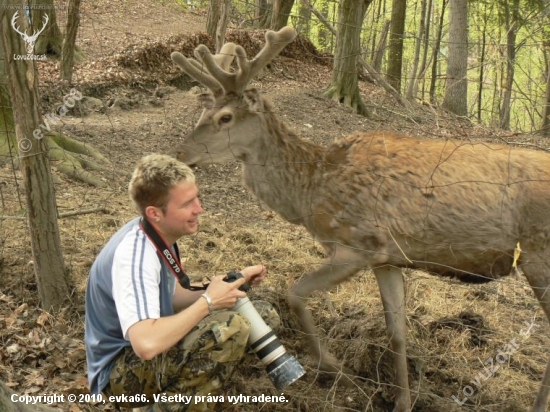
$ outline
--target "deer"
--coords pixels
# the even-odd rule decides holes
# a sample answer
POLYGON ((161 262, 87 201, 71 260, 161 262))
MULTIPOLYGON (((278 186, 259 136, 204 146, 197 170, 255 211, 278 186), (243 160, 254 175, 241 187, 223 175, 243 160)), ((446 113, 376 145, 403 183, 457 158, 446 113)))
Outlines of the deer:
MULTIPOLYGON (((183 71, 209 90, 199 96, 203 111, 194 128, 175 149, 177 159, 189 165, 241 162, 244 185, 264 204, 289 222, 303 226, 324 249, 327 258, 319 268, 299 278, 288 291, 287 302, 299 321, 320 370, 345 376, 344 383, 357 382, 352 373, 323 347, 306 301, 314 291, 325 291, 365 269, 372 270, 379 289, 385 316, 387 338, 393 355, 395 396, 393 412, 410 411, 412 406, 407 366, 404 269, 419 269, 435 275, 451 277, 467 283, 481 283, 499 279, 521 269, 546 315, 550 319, 550 205, 550 155, 544 151, 486 142, 414 137, 390 131, 357 132, 333 142, 325 147, 300 138, 277 117, 270 102, 248 83, 298 35, 292 27, 285 27, 278 31, 266 31, 264 46, 252 60, 241 46, 227 42, 216 56, 204 45, 197 46, 192 58, 173 51, 171 58, 183 71)), ((546 411, 550 387, 550 362, 546 367, 532 412, 546 411)))
POLYGON ((11 22, 12 26, 17 33, 21 35, 22 39, 26 42, 26 51, 29 56, 34 52, 35 43, 38 37, 44 30, 49 22, 49 18, 47 14, 44 15, 44 20, 42 28, 39 30, 34 30, 32 35, 30 37, 26 32, 22 32, 19 27, 16 23, 18 16, 18 11, 16 11, 13 16, 11 22))

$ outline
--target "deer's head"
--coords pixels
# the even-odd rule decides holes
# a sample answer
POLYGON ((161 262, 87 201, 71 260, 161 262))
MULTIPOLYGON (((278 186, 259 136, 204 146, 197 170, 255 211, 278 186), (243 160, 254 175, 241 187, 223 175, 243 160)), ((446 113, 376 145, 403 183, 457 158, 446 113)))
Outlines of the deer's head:
POLYGON ((49 20, 48 14, 44 14, 44 22, 42 28, 39 30, 34 30, 31 36, 27 35, 26 31, 21 33, 20 27, 16 25, 16 21, 18 17, 18 10, 13 15, 11 23, 13 28, 17 33, 21 35, 26 44, 26 50, 28 55, 31 55, 33 53, 35 44, 37 38, 44 30, 49 20))
POLYGON ((288 26, 277 32, 271 31, 266 32, 266 44, 252 60, 248 59, 243 48, 232 43, 226 43, 217 55, 212 55, 205 45, 200 45, 195 49, 194 58, 186 58, 179 52, 172 53, 172 59, 183 71, 208 88, 210 92, 200 95, 203 112, 193 132, 186 136, 183 142, 176 150, 178 159, 189 164, 220 163, 242 159, 243 153, 251 143, 249 137, 258 131, 259 123, 258 112, 263 110, 263 103, 256 89, 246 89, 254 76, 279 54, 284 47, 296 38, 296 31, 288 26), (237 63, 237 70, 232 72, 230 68, 235 56, 237 63))

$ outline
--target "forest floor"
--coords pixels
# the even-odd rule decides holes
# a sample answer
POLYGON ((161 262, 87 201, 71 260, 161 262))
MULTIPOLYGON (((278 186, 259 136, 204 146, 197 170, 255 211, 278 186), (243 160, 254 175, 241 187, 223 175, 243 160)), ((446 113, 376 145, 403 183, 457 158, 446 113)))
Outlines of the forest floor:
MULTIPOLYGON (((170 52, 177 49, 188 55, 199 42, 208 40, 202 32, 206 17, 204 10, 191 10, 172 1, 132 0, 82 2, 81 32, 77 43, 87 57, 76 67, 73 85, 58 81, 59 62, 39 63, 43 113, 49 113, 73 87, 90 98, 78 111, 64 117, 61 132, 99 148, 111 162, 104 172, 98 172, 106 187, 98 189, 60 177, 56 190, 59 212, 101 207, 106 211, 59 219, 63 251, 75 287, 70 306, 53 316, 40 310, 27 229, 20 219, 0 219, 0 378, 19 394, 87 394, 86 367, 83 339, 84 293, 89 269, 98 252, 113 233, 135 214, 127 193, 128 176, 141 156, 152 152, 169 153, 193 127, 201 112, 193 83, 170 62, 170 52)), ((245 402, 239 405, 220 403, 223 411, 391 411, 394 397, 392 359, 387 343, 382 307, 373 274, 366 271, 328 292, 315 294, 309 304, 326 346, 364 380, 352 389, 337 384, 338 379, 318 372, 295 318, 290 314, 284 297, 290 285, 321 262, 322 250, 303 228, 292 226, 269 211, 244 189, 238 163, 196 168, 197 179, 206 211, 198 234, 180 241, 184 263, 190 273, 203 278, 261 262, 269 268, 269 279, 250 295, 271 301, 280 311, 284 326, 278 334, 287 350, 298 358, 308 373, 284 391, 285 402, 245 402)), ((469 286, 416 271, 407 273, 408 364, 415 411, 526 411, 533 400, 549 355, 549 325, 523 277, 515 276, 488 284, 469 286), (501 365, 497 357, 512 340, 519 346, 501 365), (535 322, 529 337, 519 333, 535 322), (494 362, 494 372, 485 380, 488 368, 494 362), (451 396, 465 402, 461 407, 451 396)), ((454 139, 499 142, 507 141, 526 146, 546 146, 544 140, 531 135, 508 133, 471 123, 423 103, 407 111, 377 86, 362 80, 360 92, 372 116, 365 119, 322 95, 330 79, 331 59, 318 53, 305 41, 297 41, 252 83, 267 94, 279 116, 303 138, 324 145, 355 131, 390 130, 430 139, 454 139)), ((251 355, 239 368, 223 395, 279 396, 257 359, 251 355)), ((2 216, 24 216, 23 194, 19 172, 6 165, 0 169, 2 216)), ((263 44, 263 33, 231 29, 230 38, 244 45, 249 55, 263 44)), ((60 403, 53 406, 66 411, 113 410, 112 406, 87 401, 79 404, 60 403)))

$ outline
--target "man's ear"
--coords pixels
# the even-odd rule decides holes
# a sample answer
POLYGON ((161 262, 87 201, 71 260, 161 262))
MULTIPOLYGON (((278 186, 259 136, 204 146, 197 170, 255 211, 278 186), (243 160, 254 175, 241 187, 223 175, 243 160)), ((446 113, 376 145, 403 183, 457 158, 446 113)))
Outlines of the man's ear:
POLYGON ((163 215, 161 209, 157 207, 153 206, 147 206, 145 210, 145 217, 151 222, 157 222, 163 215))

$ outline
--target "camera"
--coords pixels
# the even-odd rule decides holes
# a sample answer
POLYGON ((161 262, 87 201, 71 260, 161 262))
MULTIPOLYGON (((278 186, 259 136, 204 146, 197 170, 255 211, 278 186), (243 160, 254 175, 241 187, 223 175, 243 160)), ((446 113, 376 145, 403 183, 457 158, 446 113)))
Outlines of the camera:
MULTIPOLYGON (((271 328, 267 325, 248 298, 248 297, 239 298, 233 309, 248 319, 251 325, 250 336, 249 334, 248 343, 261 361, 266 367, 266 372, 276 387, 280 390, 284 389, 305 374, 305 371, 296 358, 287 353, 285 349, 271 328)), ((224 280, 231 283, 244 276, 239 272, 234 270, 228 273, 224 280)), ((246 282, 239 289, 246 292, 251 288, 246 282)))

